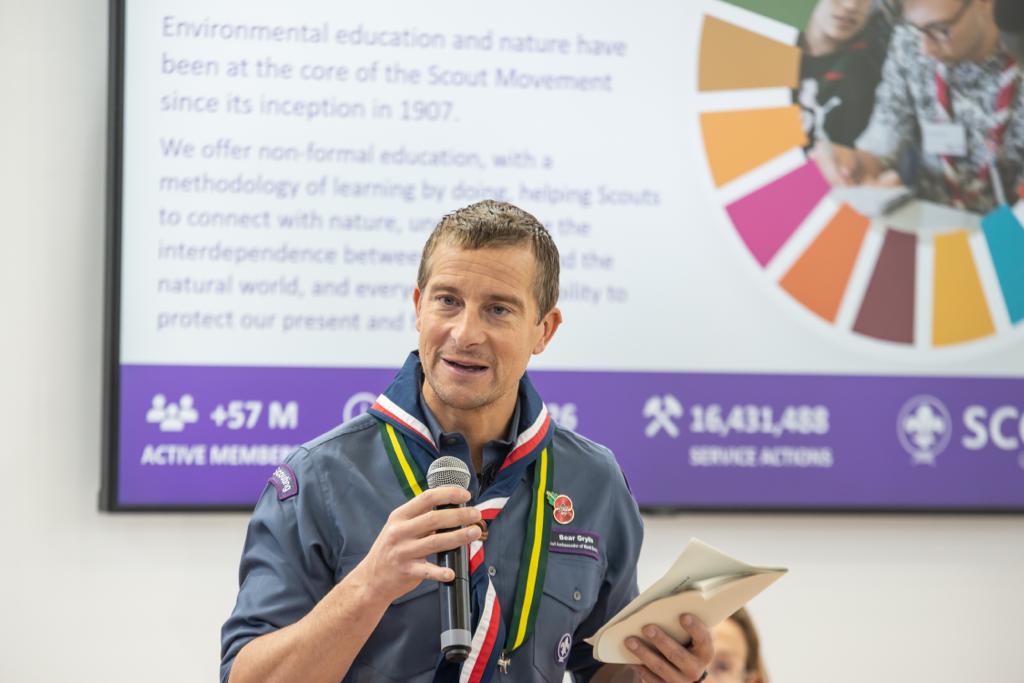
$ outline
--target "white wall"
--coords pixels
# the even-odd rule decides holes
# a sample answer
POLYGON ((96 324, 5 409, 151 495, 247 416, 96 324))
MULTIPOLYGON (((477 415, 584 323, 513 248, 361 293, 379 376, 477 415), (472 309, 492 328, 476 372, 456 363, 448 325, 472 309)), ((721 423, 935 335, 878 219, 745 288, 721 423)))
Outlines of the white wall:
MULTIPOLYGON (((244 515, 109 515, 96 512, 99 485, 107 10, 104 0, 40 0, 29 4, 3 0, 0 9, 0 188, 4 211, 0 229, 0 459, 0 513, 3 535, 0 565, 0 681, 208 681, 216 678, 219 626, 233 605, 237 560, 245 524, 244 515)), ((721 515, 650 518, 640 577, 646 585, 668 566, 686 538, 693 534, 751 561, 789 565, 793 572, 751 606, 762 629, 770 668, 777 683, 899 681, 1019 683, 1024 680, 1024 659, 1019 648, 1024 636, 1024 517, 949 517, 721 515)))

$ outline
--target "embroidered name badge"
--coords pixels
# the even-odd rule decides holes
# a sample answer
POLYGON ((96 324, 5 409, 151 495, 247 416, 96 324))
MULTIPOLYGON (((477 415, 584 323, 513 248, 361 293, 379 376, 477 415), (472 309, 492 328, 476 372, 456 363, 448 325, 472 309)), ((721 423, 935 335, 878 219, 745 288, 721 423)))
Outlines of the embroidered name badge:
POLYGON ((286 464, 281 464, 273 473, 268 481, 271 484, 276 488, 278 500, 282 501, 298 494, 298 483, 294 471, 286 464))
POLYGON ((595 560, 600 560, 599 537, 597 533, 577 529, 567 528, 562 529, 553 528, 550 533, 549 552, 582 555, 590 557, 595 560))

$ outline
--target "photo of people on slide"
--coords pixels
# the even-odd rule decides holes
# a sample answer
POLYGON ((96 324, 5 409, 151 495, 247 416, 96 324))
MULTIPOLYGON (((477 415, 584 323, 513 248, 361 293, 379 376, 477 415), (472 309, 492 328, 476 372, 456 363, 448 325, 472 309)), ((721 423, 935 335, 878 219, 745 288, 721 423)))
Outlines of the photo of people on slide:
POLYGON ((804 51, 799 102, 805 109, 811 156, 834 187, 864 187, 903 188, 923 207, 944 207, 976 216, 1017 201, 1024 175, 1024 124, 1020 66, 996 25, 993 0, 907 0, 885 3, 884 7, 868 0, 820 0, 801 39, 804 51), (884 26, 887 16, 895 21, 876 86, 870 64, 872 48, 880 43, 871 26, 884 26), (870 100, 872 106, 863 131, 857 132, 857 115, 870 100))
POLYGON ((876 6, 873 0, 819 0, 798 43, 802 51, 799 86, 794 96, 802 111, 802 120, 810 148, 820 140, 851 147, 867 125, 871 114, 892 27, 891 17, 876 6))

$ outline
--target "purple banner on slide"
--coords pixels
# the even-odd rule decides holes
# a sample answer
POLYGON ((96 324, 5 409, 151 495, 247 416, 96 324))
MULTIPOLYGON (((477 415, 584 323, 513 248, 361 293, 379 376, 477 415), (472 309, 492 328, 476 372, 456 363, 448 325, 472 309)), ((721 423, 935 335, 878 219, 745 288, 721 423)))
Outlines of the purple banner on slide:
MULTIPOLYGON (((558 422, 613 450, 640 505, 650 507, 729 509, 750 507, 788 509, 1024 509, 1024 380, 1009 379, 612 372, 536 371, 530 374, 558 422)), ((254 503, 279 462, 298 445, 362 412, 391 379, 397 369, 273 368, 122 365, 118 502, 122 506, 248 506, 254 503)))

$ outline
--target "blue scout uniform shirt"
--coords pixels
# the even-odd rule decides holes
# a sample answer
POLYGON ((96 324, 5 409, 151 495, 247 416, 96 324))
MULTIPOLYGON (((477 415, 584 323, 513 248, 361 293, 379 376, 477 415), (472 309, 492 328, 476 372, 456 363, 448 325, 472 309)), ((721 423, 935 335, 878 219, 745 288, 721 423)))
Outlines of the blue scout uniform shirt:
MULTIPOLYGON (((235 656, 249 640, 298 621, 363 559, 392 510, 406 502, 382 445, 375 418, 363 414, 298 449, 286 461, 293 472, 295 491, 266 486, 250 521, 239 572, 240 587, 235 609, 222 628, 221 681, 226 681, 235 656)), ((609 450, 557 425, 553 439, 555 475, 552 491, 572 498, 575 517, 565 526, 552 519, 548 566, 534 635, 513 653, 507 676, 496 671, 497 680, 560 682, 567 668, 580 680, 588 680, 598 666, 588 645, 582 642, 637 595, 636 566, 644 532, 637 507, 609 450)), ((440 618, 437 582, 427 581, 394 601, 356 658, 344 681, 431 682, 439 655, 440 618)), ((524 478, 501 515, 490 526, 485 548, 488 570, 502 605, 512 605, 530 501, 529 481, 524 478)), ((428 426, 443 455, 452 455, 470 463, 469 449, 461 434, 444 433, 424 404, 428 426)), ((488 442, 483 451, 483 480, 498 467, 512 445, 512 440, 488 442)), ((470 465, 474 499, 481 485, 470 465)))

